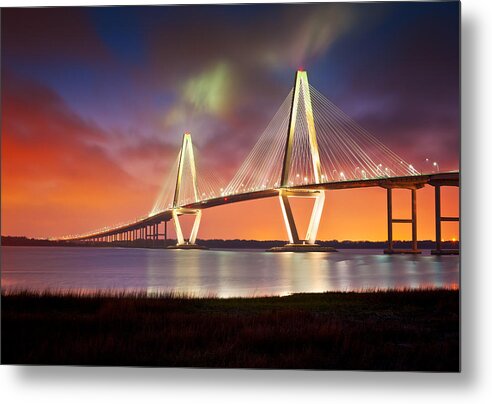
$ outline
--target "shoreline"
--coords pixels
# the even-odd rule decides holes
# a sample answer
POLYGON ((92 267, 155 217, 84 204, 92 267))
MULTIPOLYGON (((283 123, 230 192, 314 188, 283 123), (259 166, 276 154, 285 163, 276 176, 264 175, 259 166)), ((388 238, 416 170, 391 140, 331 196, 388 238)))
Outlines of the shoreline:
MULTIPOLYGON (((135 248, 158 249, 164 249, 168 246, 176 244, 176 240, 168 239, 166 243, 163 239, 155 240, 148 240, 140 239, 132 241, 96 242, 78 242, 58 241, 43 239, 32 239, 24 237, 1 236, 1 245, 11 247, 15 246, 66 247, 84 247, 91 248, 95 247, 106 248, 135 248)), ((275 247, 283 247, 289 242, 285 240, 272 240, 218 239, 198 239, 196 244, 213 249, 267 249, 275 247)), ((316 243, 323 247, 331 247, 337 249, 379 249, 383 250, 388 247, 387 241, 373 241, 361 240, 357 241, 341 240, 318 240, 316 243)), ((431 240, 418 240, 419 249, 426 249, 430 250, 436 247, 435 242, 431 240)), ((393 244, 395 249, 403 249, 410 248, 412 242, 408 240, 395 240, 393 244)), ((460 242, 448 240, 441 243, 442 249, 460 249, 460 242)))
POLYGON ((190 300, 197 299, 201 300, 206 299, 216 300, 239 299, 248 300, 289 298, 295 296, 349 295, 378 294, 402 294, 450 292, 460 291, 459 285, 448 286, 436 287, 432 286, 426 287, 418 287, 412 288, 408 287, 396 288, 366 288, 350 290, 329 290, 321 292, 295 292, 283 294, 271 294, 247 296, 219 296, 213 293, 202 294, 191 292, 181 292, 176 290, 160 291, 150 292, 144 289, 96 289, 92 290, 78 289, 46 289, 42 290, 38 289, 20 288, 10 289, 2 288, 0 292, 2 298, 12 297, 17 298, 23 297, 34 298, 76 298, 92 299, 96 298, 113 299, 175 299, 190 300))

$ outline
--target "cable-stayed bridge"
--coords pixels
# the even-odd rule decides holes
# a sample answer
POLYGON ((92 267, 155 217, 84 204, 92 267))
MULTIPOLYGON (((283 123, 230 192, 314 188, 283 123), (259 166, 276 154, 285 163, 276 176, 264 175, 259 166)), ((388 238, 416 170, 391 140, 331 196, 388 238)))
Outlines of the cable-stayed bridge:
POLYGON ((283 250, 300 251, 317 250, 316 239, 327 190, 372 187, 382 187, 387 189, 388 243, 387 253, 419 253, 417 245, 416 191, 426 185, 435 186, 436 254, 457 252, 441 250, 441 225, 443 221, 460 221, 457 217, 441 217, 441 186, 459 186, 459 171, 422 173, 391 150, 347 115, 309 84, 306 71, 297 71, 294 86, 247 157, 234 176, 228 183, 223 182, 216 174, 203 170, 189 133, 184 134, 181 148, 158 198, 148 216, 132 222, 112 227, 108 227, 80 235, 70 235, 62 239, 73 241, 99 241, 103 242, 149 240, 155 241, 162 237, 167 240, 167 222, 173 221, 178 242, 174 248, 195 248, 202 211, 208 208, 243 201, 278 196, 284 220, 289 243, 283 250), (306 235, 300 237, 289 199, 294 198, 311 198, 315 200, 306 235), (412 205, 412 218, 394 218, 392 212, 392 191, 396 187, 410 190, 412 205), (407 223, 412 225, 412 248, 408 250, 394 250, 392 232, 394 223, 407 223), (190 236, 185 239, 179 217, 183 215, 194 215, 195 219, 190 236), (159 225, 164 223, 164 232, 159 234, 159 225))

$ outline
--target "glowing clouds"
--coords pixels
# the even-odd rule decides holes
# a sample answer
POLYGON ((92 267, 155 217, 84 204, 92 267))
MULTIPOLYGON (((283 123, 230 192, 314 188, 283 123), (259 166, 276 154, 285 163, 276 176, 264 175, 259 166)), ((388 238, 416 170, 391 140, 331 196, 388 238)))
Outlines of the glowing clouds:
POLYGON ((186 81, 183 87, 183 100, 192 106, 198 111, 219 115, 227 108, 227 102, 230 92, 232 79, 230 67, 225 63, 219 61, 213 68, 206 70, 197 76, 186 81))
POLYGON ((193 132, 197 131, 203 134, 207 127, 213 126, 215 122, 209 122, 211 117, 217 121, 220 118, 224 118, 229 110, 233 83, 232 70, 228 63, 218 62, 211 67, 203 69, 198 73, 184 80, 178 85, 176 90, 177 94, 176 99, 172 105, 168 108, 162 120, 164 129, 175 133, 179 133, 187 131, 193 132))
POLYGON ((335 7, 325 4, 321 6, 313 5, 306 7, 297 8, 297 12, 292 12, 294 8, 287 8, 284 17, 284 22, 288 30, 283 37, 278 38, 272 49, 271 43, 266 47, 262 56, 263 61, 270 66, 289 66, 293 69, 297 69, 306 63, 324 55, 335 40, 341 35, 352 27, 356 18, 356 13, 350 5, 339 5, 335 7))
POLYGON ((291 49, 291 62, 295 66, 301 64, 310 58, 322 55, 339 35, 345 31, 351 24, 353 20, 353 15, 346 8, 340 7, 336 11, 324 8, 313 13, 300 25, 298 35, 296 35, 291 49))
POLYGON ((232 98, 232 89, 238 87, 233 83, 234 79, 231 66, 227 63, 220 61, 212 66, 205 68, 183 81, 175 90, 176 96, 174 101, 165 112, 161 119, 162 130, 175 136, 187 131, 197 136, 197 144, 203 144, 216 137, 217 127, 223 125, 228 119, 234 104, 232 98))

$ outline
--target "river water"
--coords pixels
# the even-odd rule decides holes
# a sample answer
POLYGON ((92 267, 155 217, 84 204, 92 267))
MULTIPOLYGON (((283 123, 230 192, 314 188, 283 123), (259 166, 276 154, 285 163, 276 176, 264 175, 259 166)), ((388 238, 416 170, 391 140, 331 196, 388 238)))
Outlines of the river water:
POLYGON ((2 290, 22 289, 66 291, 71 290, 86 292, 105 290, 135 290, 153 292, 176 292, 203 296, 212 295, 221 297, 242 296, 284 295, 296 292, 346 291, 370 289, 436 287, 457 288, 459 283, 459 256, 431 256, 427 250, 421 255, 383 255, 380 250, 341 250, 336 253, 268 253, 261 250, 213 250, 205 251, 161 250, 126 248, 55 247, 2 247, 1 268, 2 290))

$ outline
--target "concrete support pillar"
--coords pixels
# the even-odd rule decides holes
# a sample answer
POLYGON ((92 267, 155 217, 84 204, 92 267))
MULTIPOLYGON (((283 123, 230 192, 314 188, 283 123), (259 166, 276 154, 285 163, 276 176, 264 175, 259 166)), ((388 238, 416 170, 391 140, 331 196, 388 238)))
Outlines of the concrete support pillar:
POLYGON ((412 189, 411 191, 412 203, 412 250, 416 252, 417 250, 418 252, 417 245, 417 210, 416 193, 416 189, 412 189))
POLYGON ((438 186, 435 186, 435 223, 436 229, 435 233, 436 247, 435 253, 441 253, 441 237, 442 239, 441 232, 441 189, 440 185, 436 185, 438 186))
POLYGON ((155 249, 156 243, 156 224, 153 224, 152 227, 152 245, 155 249))
POLYGON ((388 248, 384 250, 384 254, 405 254, 403 253, 412 254, 419 254, 422 252, 418 250, 417 221, 417 213, 416 190, 415 188, 411 188, 411 219, 397 219, 393 218, 392 199, 392 188, 387 188, 387 218, 388 248), (393 232, 393 223, 407 223, 412 225, 412 249, 394 249, 393 232))
POLYGON ((172 214, 173 220, 175 227, 177 239, 177 246, 190 245, 195 245, 201 219, 201 210, 197 209, 188 209, 176 208, 178 209, 173 209, 172 214), (195 216, 195 220, 190 235, 189 240, 185 240, 179 220, 179 216, 184 214, 193 215, 195 216))
POLYGON ((392 211, 392 189, 388 187, 387 192, 387 228, 388 248, 388 252, 393 252, 393 245, 392 218, 393 220, 392 211))
POLYGON ((435 227, 436 249, 431 251, 431 254, 440 255, 455 255, 459 254, 459 249, 442 249, 442 243, 441 245, 442 235, 442 222, 459 222, 461 218, 457 217, 443 217, 441 214, 441 186, 444 186, 439 184, 435 184, 435 227))
POLYGON ((164 241, 166 247, 167 245, 167 221, 164 221, 164 241))
POLYGON ((321 217, 325 199, 325 191, 295 190, 291 190, 281 189, 279 195, 279 199, 290 244, 295 245, 315 245, 316 241, 317 233, 321 217), (305 238, 306 239, 300 240, 294 217, 292 211, 289 200, 290 197, 311 198, 315 198, 315 201, 308 228, 305 238))

